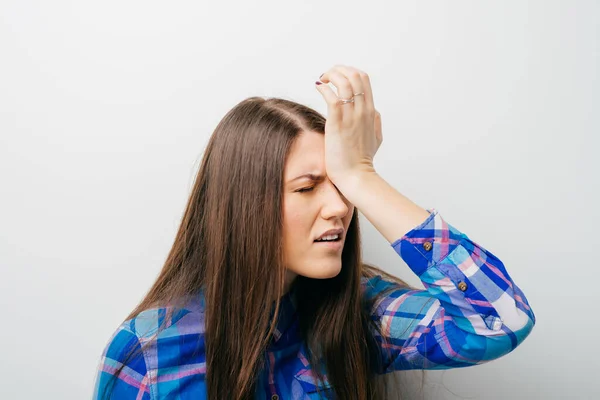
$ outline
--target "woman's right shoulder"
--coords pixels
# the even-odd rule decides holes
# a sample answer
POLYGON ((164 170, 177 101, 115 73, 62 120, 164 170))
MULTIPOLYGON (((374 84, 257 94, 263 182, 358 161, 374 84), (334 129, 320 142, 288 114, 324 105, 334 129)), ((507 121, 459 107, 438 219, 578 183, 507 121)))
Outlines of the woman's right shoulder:
POLYGON ((155 338, 170 337, 181 333, 190 334, 204 334, 204 314, 203 310, 198 309, 167 307, 154 307, 141 312, 136 316, 122 323, 117 330, 126 330, 135 334, 143 342, 151 340, 155 338))
POLYGON ((204 297, 200 291, 198 294, 192 295, 179 300, 175 305, 156 305, 153 307, 145 309, 134 317, 125 321, 118 329, 123 329, 128 330, 134 333, 144 342, 165 337, 172 337, 181 334, 204 334, 204 297))
MULTIPOLYGON (((124 394, 133 391, 143 398, 149 398, 152 387, 147 384, 147 372, 172 360, 179 360, 188 351, 182 348, 181 343, 186 342, 191 338, 193 343, 203 342, 204 332, 204 311, 198 307, 175 308, 171 307, 153 307, 143 311, 134 317, 124 321, 114 331, 103 350, 97 371, 94 399, 100 399, 106 387, 115 383, 114 379, 118 377, 114 389, 116 394, 124 394), (122 364, 127 367, 122 373, 116 373, 122 364), (181 336, 186 336, 186 340, 181 340, 181 336), (178 358, 173 356, 179 354, 178 358)), ((178 367, 178 365, 173 365, 169 367, 178 367)))

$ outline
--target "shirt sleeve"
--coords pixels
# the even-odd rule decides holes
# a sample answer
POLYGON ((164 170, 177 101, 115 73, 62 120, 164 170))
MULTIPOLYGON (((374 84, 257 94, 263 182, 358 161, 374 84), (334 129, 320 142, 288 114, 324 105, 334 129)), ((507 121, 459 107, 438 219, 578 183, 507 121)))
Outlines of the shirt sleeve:
POLYGON ((376 332, 376 339, 381 344, 383 359, 383 373, 395 370, 416 369, 444 369, 477 365, 500 357, 514 350, 529 334, 535 323, 535 316, 524 294, 510 277, 501 260, 445 221, 435 208, 427 210, 430 214, 425 221, 392 244, 394 249, 421 280, 426 290, 412 289, 384 279, 379 275, 366 280, 365 291, 366 297, 374 300, 371 317, 380 323, 382 334, 376 332))
POLYGON ((141 349, 139 338, 131 328, 131 323, 129 321, 122 324, 111 337, 102 354, 97 371, 93 396, 93 400, 122 399, 151 400, 151 396, 145 359, 141 349), (117 376, 117 371, 125 362, 125 366, 117 376))

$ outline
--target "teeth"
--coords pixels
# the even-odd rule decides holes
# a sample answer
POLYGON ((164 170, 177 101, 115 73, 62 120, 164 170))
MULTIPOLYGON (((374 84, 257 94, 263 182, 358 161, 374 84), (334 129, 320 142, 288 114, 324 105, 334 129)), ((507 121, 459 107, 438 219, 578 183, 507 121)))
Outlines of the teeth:
POLYGON ((339 238, 339 235, 335 234, 337 235, 332 235, 324 236, 317 240, 322 240, 320 241, 327 240, 335 240, 339 238))

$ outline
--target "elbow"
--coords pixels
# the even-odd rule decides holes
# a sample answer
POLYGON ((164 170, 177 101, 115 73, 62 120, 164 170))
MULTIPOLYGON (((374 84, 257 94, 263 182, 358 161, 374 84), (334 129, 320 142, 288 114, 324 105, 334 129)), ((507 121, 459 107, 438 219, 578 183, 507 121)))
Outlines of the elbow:
POLYGON ((488 342, 486 354, 488 356, 482 362, 490 361, 501 357, 513 352, 516 348, 520 346, 531 333, 535 324, 535 315, 528 313, 518 320, 512 320, 511 326, 504 324, 501 329, 503 335, 488 337, 488 342))

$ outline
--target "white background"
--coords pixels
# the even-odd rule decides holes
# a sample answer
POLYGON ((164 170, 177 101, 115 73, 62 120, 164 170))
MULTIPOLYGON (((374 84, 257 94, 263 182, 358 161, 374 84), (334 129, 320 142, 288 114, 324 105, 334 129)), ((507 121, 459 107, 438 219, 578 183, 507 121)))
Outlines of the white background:
MULTIPOLYGON (((538 320, 532 333, 519 348, 505 357, 480 367, 427 373, 427 399, 590 399, 599 395, 598 303, 599 149, 600 118, 598 73, 600 5, 595 1, 460 1, 456 2, 392 1, 205 2, 201 1, 45 1, 3 0, 0 4, 0 330, 0 399, 89 399, 100 354, 111 334, 154 281, 172 244, 204 147, 217 123, 231 107, 250 95, 278 96, 304 103, 326 114, 326 106, 313 81, 334 64, 353 65, 371 75, 376 107, 382 114, 384 140, 374 166, 394 187, 423 207, 436 207, 447 221, 502 259, 513 279, 526 294, 538 320)), ((417 280, 383 237, 362 216, 365 259, 417 284, 417 280)))

